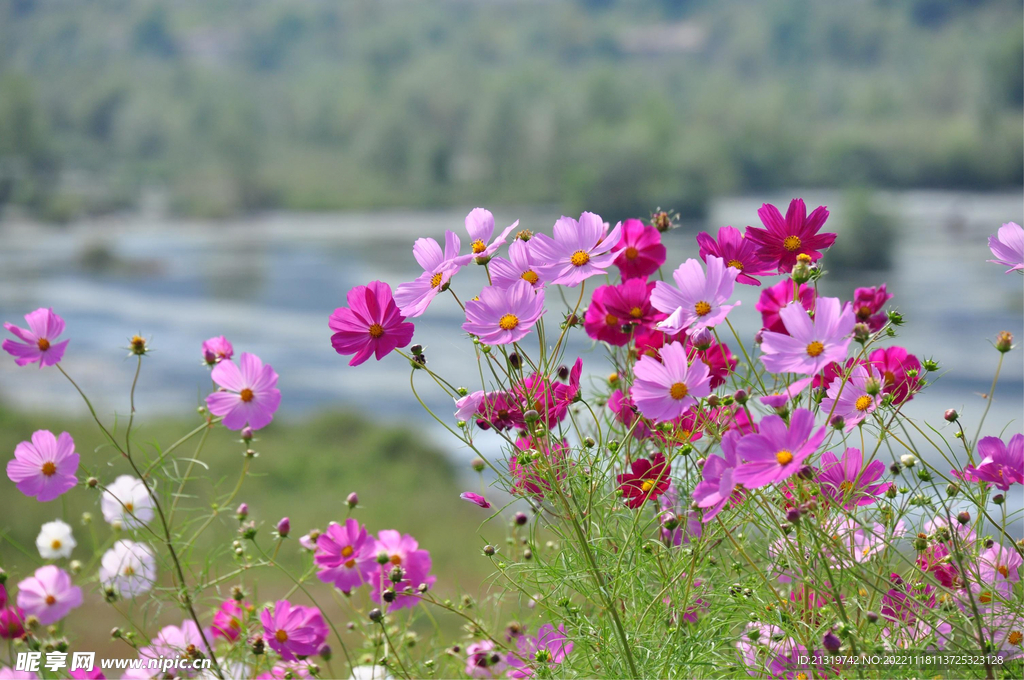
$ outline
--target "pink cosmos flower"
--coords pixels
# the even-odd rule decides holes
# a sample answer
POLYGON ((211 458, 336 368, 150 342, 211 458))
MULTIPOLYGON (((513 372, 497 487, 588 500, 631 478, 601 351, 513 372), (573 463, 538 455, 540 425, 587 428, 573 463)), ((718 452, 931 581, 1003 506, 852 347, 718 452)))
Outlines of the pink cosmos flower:
POLYGON ((22 671, 6 667, 0 667, 0 680, 35 680, 39 677, 36 673, 29 671, 22 671))
POLYGON ((623 323, 617 314, 612 313, 607 307, 607 303, 615 286, 605 285, 595 289, 584 317, 584 329, 588 336, 594 340, 607 343, 614 346, 624 346, 628 344, 633 334, 622 331, 623 323))
MULTIPOLYGON (((971 482, 987 482, 1006 492, 1013 483, 1024 484, 1024 434, 1015 434, 1006 445, 999 437, 984 437, 977 443, 977 452, 984 457, 976 466, 967 466, 962 477, 971 482)), ((960 476, 954 470, 954 475, 960 476)))
POLYGON ((374 281, 366 286, 356 286, 347 293, 348 308, 336 308, 329 318, 329 327, 334 333, 330 339, 336 352, 343 355, 354 354, 348 365, 353 366, 361 364, 374 354, 378 361, 393 350, 407 346, 413 337, 414 325, 405 321, 393 299, 390 285, 380 281, 374 281))
POLYGON ((247 425, 254 430, 260 429, 270 423, 280 403, 281 393, 276 387, 278 376, 270 365, 266 365, 255 355, 242 352, 240 359, 241 368, 230 361, 223 361, 215 366, 211 374, 213 381, 223 389, 208 395, 206 401, 211 414, 223 417, 223 426, 233 430, 240 430, 247 425))
POLYGON ((509 260, 499 257, 492 258, 489 265, 493 285, 502 288, 506 288, 520 280, 528 281, 534 288, 544 287, 545 282, 539 275, 540 264, 532 254, 530 242, 518 239, 513 241, 508 250, 509 260))
POLYGON ((1003 224, 996 235, 990 236, 988 241, 991 252, 996 259, 987 261, 1009 267, 1006 273, 1013 271, 1024 271, 1024 228, 1014 222, 1003 224))
POLYGON ((692 333, 704 328, 711 328, 723 322, 731 309, 740 305, 739 300, 734 304, 726 304, 733 292, 738 270, 726 266, 721 258, 709 255, 706 274, 699 261, 690 258, 672 273, 678 288, 662 281, 657 282, 651 295, 651 302, 656 309, 670 316, 658 324, 659 329, 673 334, 687 328, 692 333))
POLYGON ((645 225, 639 219, 627 219, 621 225, 621 236, 614 249, 615 256, 614 263, 619 269, 623 280, 638 278, 645 279, 656 271, 666 261, 666 248, 661 242, 661 234, 653 225, 645 225))
POLYGON ((916 356, 908 353, 906 349, 896 346, 875 350, 870 355, 868 361, 874 370, 881 376, 883 383, 883 394, 893 394, 893 404, 899 404, 913 398, 913 394, 919 390, 921 382, 920 374, 923 367, 916 356), (913 377, 909 374, 913 371, 917 373, 913 377))
POLYGON ((372 592, 371 597, 374 602, 381 603, 382 586, 393 587, 397 595, 394 601, 387 605, 389 611, 415 607, 421 600, 413 594, 404 594, 406 589, 415 590, 423 583, 430 587, 436 582, 436 577, 429 574, 432 564, 429 552, 419 548, 417 541, 410 535, 391 530, 381 530, 373 550, 376 555, 385 554, 389 556, 388 562, 384 563, 371 577, 372 592), (396 584, 390 580, 390 573, 396 567, 401 567, 404 571, 404 578, 396 584))
POLYGON ((207 365, 212 366, 224 360, 230 360, 233 356, 233 346, 223 335, 208 339, 202 343, 202 351, 204 360, 207 365))
POLYGON ((554 239, 541 233, 531 238, 531 249, 536 261, 541 262, 540 273, 542 278, 554 284, 574 287, 591 276, 604 274, 615 258, 615 254, 610 252, 620 239, 621 225, 617 225, 610 233, 606 234, 606 228, 600 216, 585 211, 578 220, 563 216, 554 225, 554 239))
POLYGON ((491 503, 486 500, 483 496, 472 492, 463 492, 460 496, 461 499, 467 501, 476 505, 483 509, 487 509, 491 507, 491 503))
POLYGON ((1006 607, 996 607, 990 615, 983 617, 983 642, 992 645, 992 653, 997 654, 1004 659, 1020 659, 1024 653, 1022 643, 1024 643, 1024 616, 1006 607))
POLYGON ((486 393, 482 390, 478 390, 458 399, 454 400, 456 408, 455 416, 457 420, 468 422, 481 412, 486 393))
POLYGON ((861 524, 853 519, 843 520, 841 526, 835 531, 840 543, 848 552, 855 562, 865 562, 884 551, 895 539, 905 534, 906 529, 902 520, 898 520, 896 525, 890 530, 884 524, 875 523, 873 527, 861 524))
POLYGON ((14 357, 17 365, 22 366, 38 362, 40 367, 55 365, 61 360, 69 340, 57 343, 57 338, 63 333, 65 326, 64 320, 53 312, 52 308, 40 308, 24 316, 30 329, 23 329, 10 323, 4 323, 4 328, 17 337, 19 341, 7 339, 2 342, 2 349, 14 357))
MULTIPOLYGON (((144 647, 139 650, 139 658, 144 659, 179 658, 185 655, 190 646, 206 654, 210 653, 203 643, 202 633, 192 619, 185 619, 180 626, 169 625, 161 629, 157 636, 152 639, 150 646, 144 647)), ((189 677, 196 674, 193 669, 187 667, 178 669, 189 677)))
POLYGON ((507 675, 512 678, 525 678, 534 676, 536 668, 554 666, 563 662, 573 649, 574 643, 569 641, 565 633, 564 624, 559 624, 557 629, 548 624, 541 626, 536 636, 521 635, 517 640, 517 651, 508 654, 507 663, 511 667, 507 675))
POLYGON ((696 238, 699 245, 699 256, 706 262, 709 255, 721 258, 728 267, 735 269, 739 272, 736 281, 743 284, 761 286, 760 281, 753 277, 775 275, 777 267, 761 260, 759 246, 752 240, 744 237, 739 230, 731 226, 727 226, 719 228, 717 241, 707 232, 700 232, 696 238))
POLYGON ((745 462, 737 467, 734 474, 734 481, 750 489, 758 488, 785 480, 800 469, 805 459, 814 452, 825 436, 827 428, 823 427, 814 432, 814 414, 806 409, 796 409, 791 416, 788 429, 784 420, 776 415, 768 415, 759 422, 759 433, 744 436, 737 445, 737 453, 745 462))
POLYGON ((526 336, 537 321, 545 312, 543 290, 535 290, 528 281, 519 281, 504 289, 493 286, 486 287, 481 291, 479 299, 469 300, 465 305, 467 321, 462 326, 463 330, 478 337, 485 345, 502 345, 516 342, 526 336))
POLYGON ((789 335, 765 330, 761 346, 763 363, 770 373, 795 373, 805 375, 814 375, 831 362, 841 362, 845 360, 855 320, 849 305, 841 306, 838 298, 818 298, 814 320, 799 303, 790 303, 779 312, 789 335))
POLYGON ((822 412, 836 416, 842 416, 846 422, 845 431, 850 432, 880 405, 882 396, 880 392, 873 396, 868 393, 868 380, 878 380, 872 376, 864 366, 857 365, 853 368, 851 376, 845 383, 840 380, 833 381, 821 403, 822 412))
POLYGON ((698 359, 688 366, 684 345, 675 341, 661 349, 662 362, 645 354, 636 364, 634 370, 635 379, 630 393, 642 415, 654 421, 672 420, 683 415, 687 408, 711 393, 708 365, 698 359))
POLYGON ((370 583, 377 569, 375 542, 368 534, 366 528, 350 517, 343 525, 332 522, 322 534, 317 538, 314 561, 318 568, 318 578, 323 582, 332 584, 337 588, 345 592, 349 592, 365 583, 370 583))
POLYGON ((403 316, 407 318, 419 317, 423 313, 437 294, 446 288, 451 278, 468 262, 472 255, 460 256, 461 243, 458 235, 451 231, 445 231, 445 248, 443 254, 439 244, 432 238, 419 238, 413 246, 414 257, 423 269, 423 273, 413 281, 400 284, 395 292, 394 298, 403 316))
POLYGON ((69 677, 78 680, 106 680, 106 676, 102 672, 99 667, 94 667, 91 671, 83 669, 76 669, 69 672, 69 677))
POLYGON ((465 670, 466 674, 475 678, 496 678, 501 676, 507 668, 507 664, 504 659, 496 650, 495 643, 490 640, 483 640, 469 644, 466 649, 467 656, 465 670))
POLYGON ((984 583, 993 585, 1004 594, 1008 594, 1013 584, 1020 581, 1020 568, 1024 560, 1016 549, 996 543, 979 554, 978 560, 980 580, 984 583))
POLYGON ((727 344, 712 340, 711 344, 705 349, 695 349, 692 340, 688 337, 685 342, 685 346, 687 354, 705 363, 709 370, 711 389, 715 389, 725 383, 727 378, 737 365, 737 360, 732 354, 727 344))
POLYGON ((477 262, 483 264, 504 244, 509 233, 519 225, 518 220, 503 230, 495 240, 490 241, 494 231, 494 218, 492 213, 488 210, 479 207, 472 210, 465 219, 465 226, 471 240, 470 248, 477 262))
POLYGON ((76 475, 80 456, 75 452, 73 439, 66 431, 57 438, 50 431, 40 430, 33 433, 31 440, 19 443, 15 449, 15 458, 8 462, 6 469, 8 476, 21 492, 42 502, 53 500, 73 488, 78 482, 76 475))
POLYGON ((779 272, 791 272, 799 254, 807 254, 815 262, 822 257, 821 250, 831 247, 836 239, 836 234, 828 233, 818 233, 830 213, 824 206, 820 206, 807 217, 805 202, 801 199, 793 199, 790 204, 785 219, 774 205, 764 204, 757 212, 766 229, 748 227, 745 236, 759 246, 759 253, 762 260, 778 267, 779 272))
POLYGON ((669 476, 671 469, 670 464, 666 462, 664 455, 659 452, 652 455, 651 460, 639 459, 632 462, 630 472, 617 475, 616 479, 627 506, 632 509, 637 509, 649 500, 656 499, 668 490, 671 480, 669 476))
POLYGON ((671 481, 669 487, 658 500, 661 511, 659 518, 661 525, 660 533, 662 541, 668 546, 679 546, 690 543, 694 539, 699 539, 703 532, 703 525, 699 513, 691 509, 689 502, 682 503, 677 485, 671 481), (670 529, 670 523, 675 523, 674 527, 670 529))
POLYGON ((631 397, 620 390, 616 390, 608 397, 607 406, 614 414, 617 421, 623 425, 626 432, 632 432, 631 437, 642 440, 652 435, 652 430, 637 413, 631 397), (633 425, 638 419, 640 422, 633 425))
MULTIPOLYGON (((784 279, 777 284, 762 291, 754 308, 761 313, 763 327, 767 330, 779 333, 787 333, 786 328, 779 313, 781 309, 794 301, 794 289, 795 283, 790 279, 784 279)), ((814 288, 805 284, 799 284, 799 302, 809 312, 814 310, 815 293, 814 288)))
POLYGON ((478 412, 477 425, 482 429, 488 429, 492 427, 499 431, 511 429, 523 422, 522 411, 514 396, 503 392, 489 392, 484 397, 478 412))
POLYGON ((279 654, 286 661, 296 661, 296 656, 310 656, 318 653, 326 637, 327 628, 319 611, 315 608, 292 604, 286 600, 279 600, 274 604, 273 611, 265 608, 259 616, 264 628, 264 638, 267 644, 279 654))
POLYGON ((604 297, 604 306, 608 313, 617 316, 620 324, 634 324, 644 327, 648 327, 665 316, 653 308, 650 301, 651 292, 655 286, 654 282, 648 283, 641 279, 630 279, 617 286, 610 286, 604 297))
POLYGON ((0 609, 0 639, 10 640, 20 638, 24 633, 24 626, 26 616, 24 610, 16 606, 12 606, 0 609))
POLYGON ((805 378, 793 382, 787 386, 783 386, 781 390, 768 395, 760 396, 758 400, 773 409, 782 409, 790 400, 797 399, 805 388, 812 383, 812 378, 805 378))
POLYGON ((510 475, 512 479, 512 492, 520 494, 527 494, 539 499, 551 490, 550 476, 559 482, 565 479, 567 473, 566 469, 569 450, 568 444, 564 442, 552 447, 547 439, 532 439, 521 436, 516 443, 517 454, 511 457, 508 462, 510 475), (527 452, 534 452, 547 459, 547 464, 550 468, 550 472, 541 470, 542 466, 536 464, 526 465, 521 464, 518 459, 527 452))
POLYGON ((742 491, 738 489, 734 479, 735 469, 740 463, 736 448, 742 436, 735 430, 729 430, 723 436, 721 442, 722 456, 712 455, 708 456, 702 470, 702 481, 697 484, 692 493, 693 499, 704 512, 702 516, 703 523, 709 522, 731 502, 735 503, 742 500, 742 491))
POLYGON ((73 609, 81 606, 83 599, 81 588, 74 585, 69 574, 54 565, 47 565, 37 569, 32 577, 27 578, 18 583, 17 605, 29 616, 35 616, 43 626, 48 626, 62 619, 73 609))
POLYGON ((878 287, 862 288, 857 288, 854 295, 853 307, 857 322, 866 324, 873 333, 879 331, 885 324, 888 318, 882 310, 883 304, 894 296, 886 291, 886 283, 878 287))
POLYGON ((251 609, 251 604, 247 602, 243 604, 233 599, 229 599, 223 602, 214 615, 211 630, 213 636, 222 638, 230 642, 234 642, 240 637, 243 627, 244 611, 251 609))
POLYGON ((891 485, 889 482, 876 483, 885 472, 885 464, 875 459, 863 467, 863 457, 861 451, 855 448, 847 448, 839 460, 831 451, 821 455, 821 467, 817 475, 817 480, 822 491, 849 510, 859 505, 868 505, 877 501, 875 497, 885 493, 891 485))

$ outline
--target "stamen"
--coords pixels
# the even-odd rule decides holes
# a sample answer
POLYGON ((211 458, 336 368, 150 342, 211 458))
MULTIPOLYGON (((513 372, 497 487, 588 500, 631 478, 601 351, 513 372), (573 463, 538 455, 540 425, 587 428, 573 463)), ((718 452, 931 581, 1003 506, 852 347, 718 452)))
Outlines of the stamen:
POLYGON ((39 338, 37 342, 38 349, 41 351, 47 351, 50 347, 50 343, 48 339, 44 338, 39 338))
POLYGON ((794 252, 798 250, 801 246, 801 240, 798 236, 792 235, 786 238, 783 243, 784 248, 790 252, 794 252))
POLYGON ((736 259, 732 259, 727 263, 729 267, 742 271, 745 268, 742 262, 736 259))
POLYGON ((249 388, 244 388, 240 393, 240 397, 242 401, 247 403, 252 401, 254 397, 253 391, 249 388))
POLYGON ((872 399, 867 395, 861 395, 856 401, 854 405, 857 410, 863 412, 867 410, 872 404, 872 399))
POLYGON ((822 354, 825 348, 821 342, 817 341, 813 341, 813 342, 807 345, 806 350, 807 355, 813 358, 818 356, 822 354))
POLYGON ((677 382, 670 386, 670 396, 675 400, 681 400, 688 395, 688 387, 685 383, 677 382))
POLYGON ((433 275, 430 281, 431 288, 436 288, 440 286, 442 281, 442 273, 438 272, 433 275))
POLYGON ((513 314, 504 314, 499 320, 499 327, 503 330, 510 331, 516 328, 519 323, 518 317, 513 314))
POLYGON ((639 254, 638 248, 631 246, 624 251, 625 256, 627 260, 633 260, 637 258, 639 254))
POLYGON ((710 313, 712 306, 707 302, 702 300, 696 303, 694 308, 697 315, 702 317, 710 313))
POLYGON ((473 241, 471 245, 474 254, 478 254, 486 250, 486 245, 483 241, 478 239, 473 241))
POLYGON ((539 279, 538 275, 532 270, 527 270, 521 274, 521 278, 532 284, 536 284, 539 279))
POLYGON ((367 329, 372 338, 376 339, 382 337, 384 334, 384 328, 380 324, 374 323, 367 329))
POLYGON ((794 456, 790 451, 784 449, 776 452, 776 459, 780 465, 786 465, 793 461, 794 456))
POLYGON ((571 255, 570 261, 573 266, 581 267, 587 264, 590 260, 590 254, 582 250, 577 250, 571 255))
POLYGON ((48 477, 52 476, 56 473, 57 469, 55 463, 51 461, 46 461, 42 466, 41 470, 42 474, 48 477))

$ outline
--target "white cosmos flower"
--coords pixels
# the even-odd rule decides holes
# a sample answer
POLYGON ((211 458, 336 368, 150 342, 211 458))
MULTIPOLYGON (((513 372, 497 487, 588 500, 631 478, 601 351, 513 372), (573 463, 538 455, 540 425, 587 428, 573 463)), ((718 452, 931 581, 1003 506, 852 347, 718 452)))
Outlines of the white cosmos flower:
POLYGON ((71 526, 60 520, 55 520, 42 525, 40 532, 36 540, 36 545, 42 559, 53 560, 61 558, 68 558, 77 544, 73 536, 71 526))
POLYGON ((121 597, 130 598, 149 591, 153 587, 156 577, 156 567, 154 553, 148 545, 127 540, 119 540, 103 555, 99 574, 101 583, 106 587, 112 587, 121 597))
POLYGON ((105 520, 112 525, 118 523, 127 528, 139 528, 154 518, 154 504, 142 481, 129 475, 121 475, 104 492, 101 499, 101 508, 105 520))

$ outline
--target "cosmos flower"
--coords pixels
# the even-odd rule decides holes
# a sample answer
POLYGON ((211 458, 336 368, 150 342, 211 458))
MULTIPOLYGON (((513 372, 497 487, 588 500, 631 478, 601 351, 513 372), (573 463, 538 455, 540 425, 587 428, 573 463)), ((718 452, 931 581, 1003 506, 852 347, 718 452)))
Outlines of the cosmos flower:
POLYGON ((233 346, 223 335, 208 339, 202 343, 202 351, 204 360, 207 365, 212 366, 224 360, 230 360, 233 356, 233 346))
POLYGON ((822 256, 821 250, 832 247, 837 235, 830 233, 818 233, 829 215, 828 211, 824 206, 820 206, 807 217, 805 202, 801 199, 793 199, 790 204, 785 219, 776 206, 764 203, 757 213, 766 229, 747 227, 746 238, 752 241, 759 246, 759 255, 763 261, 777 267, 780 272, 790 272, 796 263, 798 255, 803 254, 810 256, 812 261, 818 261, 822 256))
POLYGON ((80 456, 75 452, 72 437, 64 431, 57 439, 50 431, 40 430, 33 433, 30 441, 23 441, 16 446, 13 459, 8 462, 6 469, 8 476, 21 492, 27 496, 34 497, 41 502, 48 502, 64 494, 77 484, 76 473, 80 456))
POLYGON ((130 475, 121 475, 105 489, 101 497, 101 508, 105 521, 111 524, 119 523, 123 527, 134 529, 139 529, 154 518, 154 502, 142 481, 130 475))
POLYGON ((211 632, 214 637, 220 637, 230 642, 238 640, 242 632, 244 612, 252 607, 248 602, 242 603, 233 599, 223 601, 214 616, 211 627, 211 632))
MULTIPOLYGON (((169 625, 162 628, 156 636, 152 638, 149 646, 144 647, 139 650, 139 658, 144 659, 179 658, 185 656, 191 647, 204 654, 209 656, 209 649, 204 645, 202 634, 195 622, 190 619, 185 619, 180 626, 169 625)), ((176 670, 188 676, 196 675, 195 669, 187 665, 176 670)))
POLYGON ((606 304, 615 286, 605 285, 595 289, 584 317, 584 329, 588 336, 594 340, 607 343, 614 346, 626 346, 632 337, 632 333, 623 331, 623 323, 619 316, 613 313, 607 308, 606 304))
POLYGON ((877 380, 864 366, 856 365, 853 369, 849 379, 845 381, 839 380, 833 381, 827 391, 827 396, 821 401, 821 411, 832 416, 841 416, 846 422, 845 431, 850 432, 880 405, 882 396, 880 391, 873 396, 869 392, 869 381, 876 381, 877 387, 877 380))
POLYGON ((16 606, 11 606, 0 609, 0 639, 13 640, 21 637, 25 632, 24 627, 26 616, 24 610, 16 606))
POLYGON ((886 283, 876 287, 856 288, 852 305, 858 323, 865 323, 872 333, 877 332, 883 328, 888 318, 882 310, 883 304, 894 296, 886 291, 886 283))
POLYGON ((132 598, 151 590, 156 580, 157 571, 154 553, 148 545, 127 540, 119 540, 103 555, 99 575, 101 584, 105 587, 113 588, 122 598, 132 598))
POLYGON ((770 373, 795 373, 805 375, 814 375, 831 362, 843 362, 846 357, 855 320, 849 305, 841 306, 838 298, 818 298, 814 320, 799 303, 790 303, 779 312, 789 335, 765 330, 761 346, 763 363, 770 373))
MULTIPOLYGON (((786 306, 794 301, 794 290, 795 282, 787 278, 761 292, 758 301, 755 305, 755 309, 761 313, 763 328, 774 332, 788 334, 779 312, 786 306)), ((814 310, 815 294, 814 288, 806 284, 799 284, 799 302, 809 312, 814 310)))
POLYGON ((667 421, 680 417, 689 407, 710 394, 708 366, 698 359, 688 366, 686 353, 682 343, 674 342, 661 349, 662 363, 653 357, 643 355, 634 367, 635 378, 630 394, 642 414, 653 421, 667 421))
POLYGON ((652 282, 648 283, 641 279, 630 279, 617 286, 609 286, 604 296, 603 302, 607 313, 614 315, 618 318, 620 325, 635 324, 644 327, 649 327, 656 321, 664 318, 664 314, 661 314, 651 306, 650 296, 655 284, 652 282))
POLYGON ((23 366, 38 362, 40 367, 55 365, 61 360, 69 340, 57 343, 57 338, 63 333, 65 326, 64 320, 53 312, 52 308, 40 308, 24 316, 30 328, 24 329, 5 322, 3 327, 16 337, 18 341, 5 339, 2 344, 2 349, 14 357, 17 366, 23 366))
POLYGON ((544 290, 535 290, 528 281, 519 281, 504 289, 493 286, 488 286, 482 290, 478 299, 467 301, 465 307, 467 321, 462 326, 463 330, 478 337, 482 343, 490 345, 502 345, 516 342, 526 336, 537 321, 545 312, 544 305, 544 290))
POLYGON ((323 582, 332 584, 342 591, 349 592, 365 583, 369 583, 378 567, 376 560, 375 542, 368 534, 366 528, 350 517, 344 524, 331 523, 317 539, 314 561, 318 568, 317 576, 323 582))
POLYGON ((657 282, 651 295, 651 302, 656 309, 669 315, 667 319, 659 322, 658 328, 670 333, 676 333, 686 328, 692 333, 701 329, 714 327, 724 321, 729 311, 742 303, 727 304, 733 292, 738 270, 725 265, 721 258, 709 256, 706 273, 698 260, 690 258, 672 273, 677 288, 663 281, 657 282))
POLYGON ((565 442, 552 446, 547 439, 531 439, 521 436, 516 443, 516 455, 511 456, 508 462, 509 474, 512 479, 512 491, 539 499, 551 490, 549 476, 560 482, 565 479, 569 447, 565 442), (529 455, 539 458, 528 465, 519 460, 529 455), (550 467, 550 471, 545 471, 544 467, 550 467))
POLYGON ((666 248, 661 242, 661 234, 653 225, 644 225, 642 221, 637 219, 627 219, 621 225, 621 236, 613 251, 615 255, 614 264, 619 268, 623 281, 635 278, 645 279, 659 269, 666 261, 666 248))
POLYGON ((272 609, 266 608, 260 614, 260 620, 264 629, 264 638, 267 644, 279 654, 286 661, 295 661, 297 656, 310 656, 318 653, 325 640, 327 627, 318 609, 299 605, 292 605, 288 600, 277 600, 272 609))
POLYGON ((578 220, 563 216, 554 225, 553 238, 541 233, 531 238, 531 250, 536 261, 541 263, 540 276, 554 284, 575 287, 591 276, 604 274, 615 258, 612 248, 620 241, 621 225, 617 225, 610 233, 606 234, 605 226, 600 216, 585 211, 578 220))
POLYGON ((887 482, 877 483, 885 472, 885 463, 875 459, 864 466, 862 452, 856 448, 847 448, 839 460, 832 452, 826 452, 820 457, 821 465, 816 478, 822 491, 849 510, 859 505, 869 505, 877 501, 876 497, 885 493, 891 485, 887 482))
POLYGON ((671 480, 669 476, 671 469, 670 464, 666 462, 664 455, 659 452, 652 455, 650 459, 639 459, 632 462, 630 472, 617 475, 616 479, 627 506, 632 509, 637 509, 649 500, 656 499, 668 490, 671 480))
POLYGON ((414 281, 400 284, 395 292, 394 299, 404 317, 413 318, 422 315, 436 295, 446 289, 451 279, 473 256, 460 256, 461 245, 459 236, 450 230, 445 232, 445 248, 443 253, 439 244, 432 238, 419 238, 413 246, 413 255, 424 271, 414 281))
POLYGON ((387 604, 388 611, 415 607, 421 599, 412 594, 403 594, 406 589, 414 590, 424 583, 429 589, 435 582, 437 577, 430 575, 432 563, 429 551, 419 548, 417 541, 410 535, 391 530, 379 531, 374 550, 375 555, 387 555, 388 559, 371 578, 372 591, 371 598, 374 602, 382 603, 382 588, 384 584, 394 588, 396 595, 394 601, 387 604), (403 578, 395 584, 390 577, 390 573, 396 567, 401 567, 403 571, 403 578))
POLYGON ((745 462, 735 468, 734 481, 749 489, 758 488, 787 479, 801 468, 805 459, 814 452, 825 436, 827 428, 823 427, 814 432, 814 414, 806 409, 796 409, 791 416, 789 426, 778 415, 768 415, 759 422, 759 433, 744 436, 736 446, 737 455, 745 462))
POLYGON ((793 382, 779 391, 759 397, 758 400, 773 409, 782 409, 788 402, 799 398, 803 390, 812 382, 812 378, 804 378, 793 382))
POLYGON ((974 482, 987 482, 1006 492, 1013 483, 1024 484, 1024 434, 1015 434, 1006 445, 999 437, 984 437, 978 442, 976 450, 984 458, 975 466, 967 466, 962 478, 974 482))
POLYGON ((507 675, 511 678, 524 678, 534 676, 536 666, 554 666, 562 663, 573 650, 574 643, 569 641, 565 633, 564 624, 559 624, 557 629, 550 624, 546 624, 540 627, 536 636, 522 635, 517 640, 517 650, 508 655, 507 663, 511 667, 507 675))
POLYGON ((868 358, 868 362, 881 377, 883 382, 883 394, 892 394, 892 402, 897 405, 913 398, 913 394, 920 388, 921 380, 920 375, 922 368, 920 361, 912 354, 908 353, 906 349, 895 346, 874 350, 868 358))
POLYGON ((988 241, 991 252, 996 259, 987 261, 1009 267, 1006 273, 1014 271, 1024 271, 1024 228, 1013 222, 1002 225, 997 234, 989 237, 988 241))
POLYGON ((390 285, 380 281, 374 281, 365 286, 356 286, 347 293, 348 308, 336 308, 329 318, 329 327, 334 333, 331 338, 332 345, 337 353, 342 355, 355 354, 349 362, 350 366, 360 365, 372 356, 379 360, 397 348, 405 347, 410 343, 414 332, 414 324, 405 321, 393 299, 390 285))
POLYGON ((980 554, 978 558, 979 576, 983 583, 994 585, 998 589, 1008 594, 1012 585, 1020 581, 1020 568, 1024 560, 1016 549, 1009 547, 1005 547, 999 543, 995 543, 980 554))
POLYGON ((492 285, 505 288, 520 280, 525 280, 535 288, 543 287, 545 282, 539 275, 540 264, 533 255, 529 241, 517 239, 510 244, 508 251, 509 259, 495 257, 490 260, 489 269, 492 279, 492 285))
POLYGON ((491 507, 491 504, 481 495, 471 492, 463 492, 460 496, 461 499, 467 501, 476 505, 483 509, 487 509, 491 507))
POLYGON ((623 425, 626 432, 631 432, 631 437, 642 440, 652 435, 652 430, 634 410, 635 406, 630 396, 617 389, 608 397, 607 406, 614 414, 617 421, 623 425))
POLYGON ((54 565, 47 565, 37 569, 34 574, 18 583, 17 605, 29 616, 35 616, 43 626, 48 626, 62 619, 73 609, 81 606, 83 599, 81 588, 74 585, 68 573, 54 565))
POLYGON ((728 503, 740 501, 743 493, 738 489, 734 479, 735 469, 738 465, 737 445, 742 436, 735 430, 729 430, 723 436, 721 442, 722 456, 712 455, 708 456, 702 469, 702 481, 697 484, 692 495, 698 507, 704 510, 702 519, 705 523, 711 521, 728 503))
POLYGON ((465 670, 466 674, 475 678, 498 678, 507 670, 507 663, 501 654, 497 653, 495 643, 491 640, 482 640, 469 644, 466 649, 467 656, 465 670))
POLYGON ((39 534, 36 539, 36 546, 42 558, 48 560, 53 560, 61 558, 69 558, 77 543, 74 539, 71 526, 60 520, 55 520, 43 524, 39 534))
POLYGON ((760 286, 760 282, 755 276, 770 276, 776 274, 778 268, 761 260, 759 247, 755 242, 744 237, 739 230, 731 226, 724 226, 719 229, 717 242, 708 232, 701 232, 696 237, 699 247, 699 255, 706 263, 709 256, 720 257, 727 266, 738 271, 737 283, 760 286))
POLYGON ((483 264, 504 244, 509 233, 513 231, 519 224, 518 220, 503 230, 498 237, 491 241, 495 224, 493 214, 488 210, 479 207, 472 210, 465 218, 465 226, 470 238, 470 249, 477 262, 483 264))
POLYGON ((222 361, 215 366, 211 374, 212 379, 222 389, 207 396, 206 400, 207 406, 213 415, 223 417, 223 426, 233 430, 240 430, 247 425, 254 430, 261 429, 271 422, 281 400, 280 390, 276 387, 278 375, 270 365, 266 365, 255 355, 243 352, 240 358, 240 367, 230 361, 222 361))

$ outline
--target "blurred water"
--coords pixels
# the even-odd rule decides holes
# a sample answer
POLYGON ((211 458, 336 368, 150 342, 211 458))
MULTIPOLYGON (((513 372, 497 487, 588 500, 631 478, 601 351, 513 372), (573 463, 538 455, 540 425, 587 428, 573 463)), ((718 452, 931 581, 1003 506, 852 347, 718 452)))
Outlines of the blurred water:
MULTIPOLYGON (((125 412, 134 362, 127 360, 127 339, 136 332, 150 339, 154 352, 146 361, 136 400, 140 414, 187 413, 209 390, 208 370, 200 365, 200 343, 209 336, 225 334, 239 351, 253 351, 278 370, 283 397, 280 416, 292 419, 319 409, 359 408, 375 419, 413 422, 457 457, 467 457, 420 408, 408 390, 409 369, 398 355, 352 368, 331 349, 327 318, 352 286, 379 278, 394 286, 418 273, 410 248, 415 237, 429 235, 441 239, 445 227, 460 231, 466 210, 329 214, 278 214, 216 222, 190 222, 136 214, 51 228, 15 222, 0 223, 0 319, 16 322, 35 307, 51 306, 66 319, 70 344, 63 364, 105 413, 125 412)), ((893 271, 850 279, 826 278, 825 293, 849 296, 854 286, 886 283, 908 320, 896 341, 920 356, 935 357, 943 366, 943 377, 904 411, 939 424, 945 407, 958 407, 969 424, 977 423, 998 357, 989 342, 1002 329, 1024 337, 1024 285, 1019 275, 1008 276, 989 259, 986 239, 1003 221, 1022 221, 1022 195, 911 192, 878 196, 879 203, 899 224, 893 271)), ((451 296, 442 296, 417 323, 416 341, 425 345, 431 367, 454 383, 472 388, 480 384, 470 344, 460 335, 461 312, 451 296)), ((83 412, 84 408, 57 371, 17 367, 8 359, 0 362, 0 401, 21 408, 83 412)), ((666 235, 670 267, 697 253, 693 235, 698 229, 757 224, 756 210, 763 200, 783 205, 789 196, 752 196, 716 200, 705 225, 692 224, 666 235)), ((1022 351, 1008 354, 985 432, 1020 431, 1024 393, 1022 351)), ((519 218, 523 228, 549 231, 558 211, 538 208, 495 211, 500 226, 519 218)), ((730 317, 746 340, 761 326, 754 307, 759 289, 737 285, 742 304, 730 317)), ((601 352, 579 330, 569 351, 583 355, 588 374, 607 374, 601 352)), ((485 282, 480 267, 461 272, 453 284, 463 299, 474 296, 485 282)), ((451 412, 450 402, 419 375, 421 394, 443 417, 451 412)), ((823 203, 841 210, 840 194, 804 191, 809 207, 823 203)))

